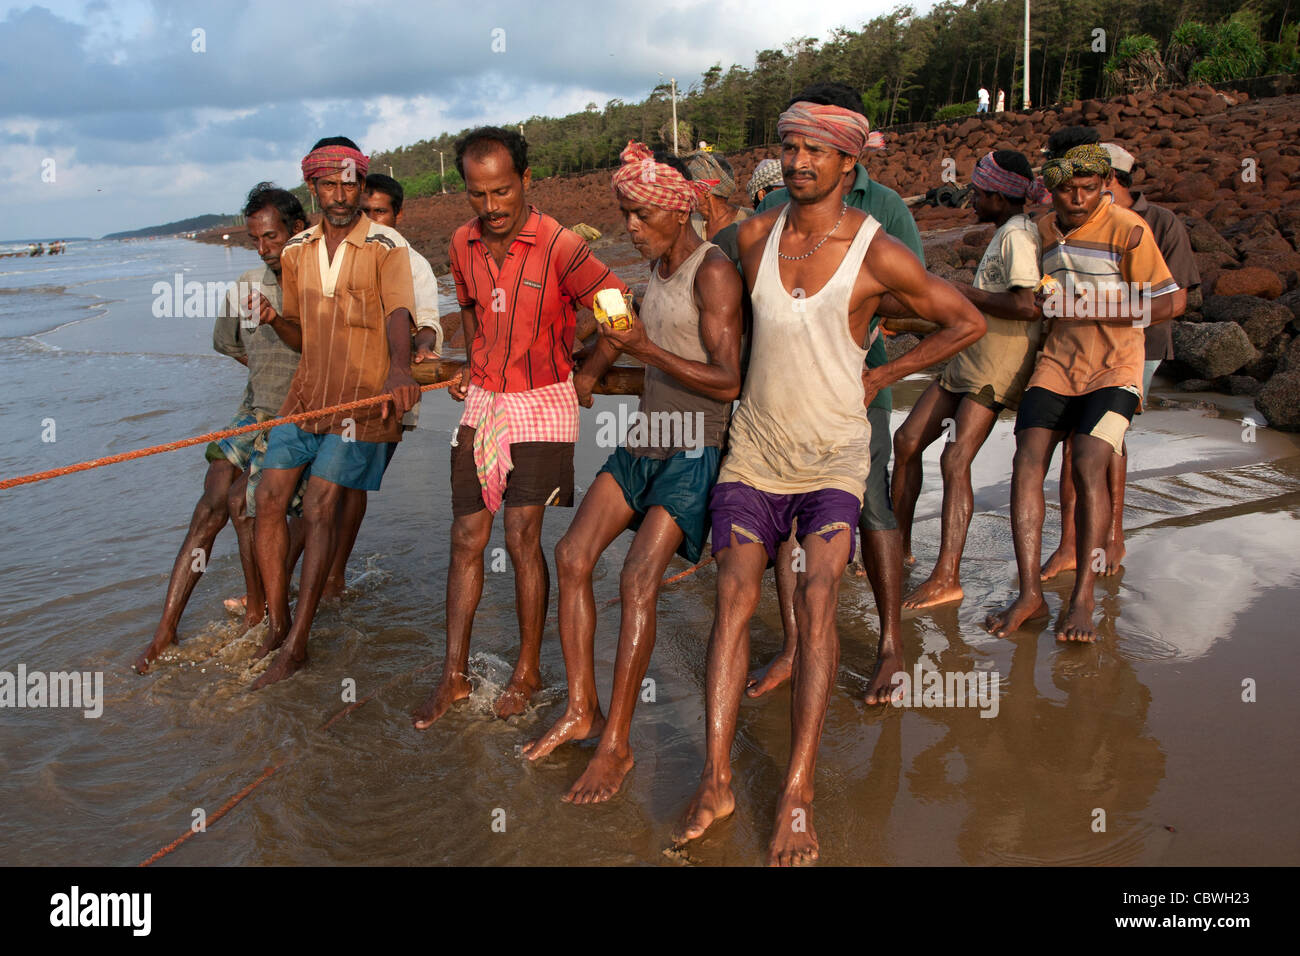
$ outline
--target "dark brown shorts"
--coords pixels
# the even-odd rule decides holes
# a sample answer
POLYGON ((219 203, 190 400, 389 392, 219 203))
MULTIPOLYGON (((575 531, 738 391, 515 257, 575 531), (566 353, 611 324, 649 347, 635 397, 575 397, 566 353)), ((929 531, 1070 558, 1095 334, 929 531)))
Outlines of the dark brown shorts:
MULTIPOLYGON (((505 508, 549 504, 572 508, 574 500, 574 444, 565 442, 519 442, 510 444, 510 455, 514 466, 509 475, 503 499, 505 508)), ((453 517, 464 517, 486 508, 473 457, 475 429, 460 425, 457 435, 457 444, 451 447, 451 480, 453 517)))

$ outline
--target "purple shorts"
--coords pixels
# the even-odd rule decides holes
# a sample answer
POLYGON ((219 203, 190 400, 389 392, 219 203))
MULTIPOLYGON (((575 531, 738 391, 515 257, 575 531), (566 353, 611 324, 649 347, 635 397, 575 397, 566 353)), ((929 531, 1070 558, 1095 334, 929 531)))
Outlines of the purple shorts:
POLYGON ((710 497, 713 555, 729 546, 733 531, 738 539, 763 544, 771 564, 775 562, 779 545, 789 537, 793 522, 798 521, 800 539, 809 534, 819 534, 826 542, 843 530, 850 534, 850 562, 855 554, 854 530, 858 524, 862 506, 856 496, 839 489, 825 489, 799 494, 776 494, 764 492, 740 482, 726 482, 714 485, 710 497))

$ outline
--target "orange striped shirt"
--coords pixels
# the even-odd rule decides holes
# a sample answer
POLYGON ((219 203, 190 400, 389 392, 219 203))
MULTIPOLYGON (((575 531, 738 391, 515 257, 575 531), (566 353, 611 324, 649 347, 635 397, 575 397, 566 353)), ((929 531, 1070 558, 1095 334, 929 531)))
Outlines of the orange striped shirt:
MULTIPOLYGON (((380 395, 390 370, 387 316, 401 307, 415 315, 411 270, 405 242, 395 230, 375 223, 363 214, 335 251, 333 260, 327 258, 322 228, 319 224, 291 238, 281 254, 284 320, 302 326, 302 357, 279 415, 287 415, 380 395)), ((384 406, 379 404, 300 423, 300 427, 315 434, 346 434, 348 419, 355 423, 354 437, 356 441, 379 442, 400 441, 402 434, 400 419, 390 414, 386 421, 380 418, 384 406)))

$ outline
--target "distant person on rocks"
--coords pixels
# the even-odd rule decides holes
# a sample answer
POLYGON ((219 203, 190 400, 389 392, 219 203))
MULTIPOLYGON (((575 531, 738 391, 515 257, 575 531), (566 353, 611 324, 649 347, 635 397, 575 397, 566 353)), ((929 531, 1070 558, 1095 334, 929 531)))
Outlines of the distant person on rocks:
POLYGON ((493 707, 499 718, 522 713, 541 686, 540 649, 549 596, 550 576, 540 539, 546 506, 572 507, 579 402, 589 404, 596 377, 585 367, 574 376, 575 306, 591 307, 597 292, 610 287, 626 294, 627 286, 590 252, 584 240, 527 202, 531 179, 525 139, 516 131, 484 126, 467 134, 456 144, 456 160, 474 216, 452 234, 450 260, 466 341, 466 366, 449 394, 466 405, 451 450, 452 526, 446 596, 446 651, 439 683, 413 716, 416 729, 426 729, 471 692, 468 649, 484 579, 484 555, 497 511, 504 510, 505 542, 514 570, 520 650, 514 673, 493 707))
POLYGON ((716 183, 700 202, 696 211, 692 216, 692 226, 700 238, 712 241, 721 230, 750 216, 752 211, 733 204, 730 200, 737 188, 734 172, 725 157, 709 151, 700 150, 684 158, 693 178, 698 181, 711 180, 716 183))
MULTIPOLYGON (((1167 208, 1148 202, 1142 192, 1132 190, 1132 176, 1136 161, 1132 154, 1115 143, 1103 143, 1111 162, 1111 176, 1106 186, 1117 206, 1133 210, 1145 220, 1179 289, 1173 295, 1173 319, 1185 314, 1188 292, 1200 285, 1200 275, 1187 231, 1180 218, 1167 208)), ((1072 477, 1074 444, 1068 439, 1064 442, 1060 478, 1061 539, 1057 549, 1043 565, 1042 577, 1047 580, 1076 567, 1075 510, 1076 494, 1072 477)), ((1125 554, 1123 516, 1128 460, 1126 442, 1120 453, 1111 459, 1108 474, 1108 484, 1112 502, 1111 523, 1105 546, 1106 558, 1105 574, 1116 573, 1125 554)), ((1144 404, 1148 404, 1152 379, 1161 362, 1174 357, 1171 322, 1148 325, 1145 330, 1145 356, 1142 391, 1144 404)))
POLYGON ((747 184, 747 189, 752 205, 757 207, 766 197, 772 191, 783 186, 783 182, 780 161, 776 159, 765 159, 758 163, 747 184))
POLYGON ((999 89, 997 94, 996 111, 998 113, 1005 111, 1005 90, 999 89))
MULTIPOLYGON (((213 348, 248 367, 247 383, 241 403, 229 427, 235 428, 274 418, 283 403, 299 361, 298 333, 278 315, 281 304, 281 251, 292 236, 306 228, 307 218, 299 200, 290 192, 262 182, 249 193, 243 211, 248 233, 265 265, 244 272, 223 301, 214 324, 213 348), (247 299, 255 288, 271 303, 271 311, 252 313, 251 328, 242 324, 240 316, 250 314, 247 299)), ((203 495, 194 510, 186 536, 173 565, 160 621, 151 642, 135 661, 135 670, 143 674, 166 647, 176 642, 179 622, 194 588, 211 558, 214 541, 230 517, 234 519, 245 580, 245 597, 226 602, 231 609, 244 614, 244 627, 253 627, 264 619, 266 602, 254 555, 253 524, 249 507, 266 448, 266 432, 252 431, 208 444, 205 456, 208 463, 203 495)), ((301 543, 302 529, 297 518, 291 524, 291 538, 301 543)), ((293 547, 288 554, 297 559, 293 547)))
POLYGON ((982 86, 978 91, 977 95, 978 99, 977 113, 988 113, 990 104, 990 92, 982 86))

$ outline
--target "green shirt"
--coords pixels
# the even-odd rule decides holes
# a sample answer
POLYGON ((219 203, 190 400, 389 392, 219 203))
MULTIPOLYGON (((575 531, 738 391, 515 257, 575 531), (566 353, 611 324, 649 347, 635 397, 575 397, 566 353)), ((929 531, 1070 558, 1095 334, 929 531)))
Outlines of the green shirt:
MULTIPOLYGON (((845 197, 847 204, 867 213, 879 221, 885 232, 911 249, 924 265, 925 259, 919 231, 909 209, 897 192, 872 180, 864 166, 859 163, 855 165, 856 174, 853 186, 845 197)), ((872 369, 888 362, 883 336, 879 336, 868 351, 867 366, 872 369)), ((769 193, 756 208, 756 213, 763 212, 788 202, 788 193, 783 187, 769 193)), ((892 394, 890 389, 882 389, 870 406, 892 410, 892 394)), ((872 323, 873 330, 881 319, 877 314, 872 323)))

